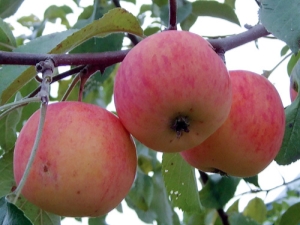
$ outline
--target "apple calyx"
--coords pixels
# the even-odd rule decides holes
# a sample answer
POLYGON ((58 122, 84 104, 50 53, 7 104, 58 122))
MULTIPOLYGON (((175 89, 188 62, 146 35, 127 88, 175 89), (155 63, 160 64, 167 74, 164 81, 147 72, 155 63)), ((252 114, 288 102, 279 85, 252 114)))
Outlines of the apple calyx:
POLYGON ((172 129, 176 132, 177 136, 177 138, 179 138, 183 135, 183 131, 184 132, 188 133, 189 132, 189 128, 190 124, 189 120, 187 116, 185 116, 179 115, 181 116, 177 116, 172 122, 171 129, 172 129))

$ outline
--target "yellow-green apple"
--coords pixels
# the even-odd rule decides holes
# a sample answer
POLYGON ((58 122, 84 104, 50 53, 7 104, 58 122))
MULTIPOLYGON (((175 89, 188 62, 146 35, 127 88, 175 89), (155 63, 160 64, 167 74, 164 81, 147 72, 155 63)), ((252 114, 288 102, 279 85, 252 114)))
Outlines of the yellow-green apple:
MULTIPOLYGON (((47 211, 63 216, 81 217, 86 216, 97 216, 104 215, 118 205, 126 195, 130 189, 134 180, 137 164, 137 159, 135 145, 130 135, 115 115, 95 105, 79 102, 61 102, 48 105, 46 119, 37 153, 28 178, 22 192, 25 198, 34 204, 47 211)), ((18 137, 15 147, 13 164, 16 183, 18 184, 24 172, 34 141, 39 121, 40 111, 37 111, 31 116, 22 129, 18 137)))
POLYGON ((115 80, 114 93, 114 99, 117 113, 121 121, 129 132, 142 143, 152 149, 163 152, 179 152, 197 146, 221 126, 229 114, 231 103, 231 85, 228 72, 222 60, 214 51, 209 43, 200 36, 186 31, 176 31, 166 31, 149 36, 136 45, 127 55, 119 67, 115 80))
POLYGON ((247 71, 238 70, 236 71, 230 71, 233 97, 231 111, 225 123, 213 134, 200 145, 187 151, 181 152, 182 157, 191 165, 202 171, 209 172, 216 172, 241 177, 249 177, 257 174, 268 166, 276 156, 281 146, 285 128, 285 118, 284 109, 279 94, 273 85, 263 76, 247 71))

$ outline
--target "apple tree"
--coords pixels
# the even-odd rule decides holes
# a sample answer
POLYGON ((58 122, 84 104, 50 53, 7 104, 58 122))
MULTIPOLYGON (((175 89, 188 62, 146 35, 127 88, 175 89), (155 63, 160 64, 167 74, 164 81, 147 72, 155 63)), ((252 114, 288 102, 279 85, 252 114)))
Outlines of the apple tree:
POLYGON ((14 35, 14 27, 7 22, 27 0, 0 1, 0 214, 0 222, 4 225, 18 224, 27 225, 58 225, 66 217, 89 217, 88 224, 106 224, 110 211, 117 210, 121 213, 125 205, 134 211, 141 222, 146 224, 179 225, 213 224, 218 225, 262 224, 291 225, 300 223, 299 177, 287 182, 282 175, 282 184, 268 189, 261 188, 259 180, 260 174, 273 160, 279 166, 290 166, 300 158, 300 122, 298 88, 300 77, 299 49, 300 45, 299 11, 300 3, 296 0, 252 0, 257 6, 257 25, 241 24, 236 11, 236 0, 217 1, 213 0, 94 0, 91 5, 83 5, 84 0, 69 1, 70 5, 51 5, 45 11, 42 20, 32 13, 19 18, 16 22, 30 30, 30 35, 14 35), (278 40, 285 44, 279 53, 283 59, 271 69, 255 74, 250 71, 228 71, 226 67, 226 52, 251 42, 260 49, 259 39, 278 40), (202 16, 220 19, 247 29, 241 33, 204 37, 200 29, 196 34, 190 30, 202 16), (284 108, 278 93, 268 78, 282 62, 288 62, 286 72, 290 78, 290 92, 291 104, 284 108), (267 203, 260 193, 268 194, 281 187, 286 187, 284 194, 267 203), (60 20, 63 31, 46 34, 47 26, 60 20), (75 15, 74 8, 81 10, 73 24, 69 16, 75 15), (250 197, 245 207, 240 204, 245 196, 250 197), (236 192, 241 185, 247 186, 244 193, 236 192), (114 103, 116 110, 109 112, 114 103))

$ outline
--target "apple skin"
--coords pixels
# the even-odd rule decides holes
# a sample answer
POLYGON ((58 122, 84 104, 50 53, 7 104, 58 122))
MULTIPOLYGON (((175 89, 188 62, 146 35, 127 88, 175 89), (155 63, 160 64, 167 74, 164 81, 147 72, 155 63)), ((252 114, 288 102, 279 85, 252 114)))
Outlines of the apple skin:
POLYGON ((226 119, 229 113, 231 105, 231 85, 229 75, 224 63, 214 51, 209 43, 198 35, 185 31, 163 31, 163 32, 152 35, 143 40, 129 52, 119 67, 115 80, 114 93, 114 99, 117 113, 121 121, 129 132, 139 141, 153 150, 164 152, 179 152, 198 145, 219 128, 226 119), (189 126, 189 132, 184 131, 179 134, 172 128, 175 120, 180 117, 188 120, 189 126))
MULTIPOLYGON (((131 137, 115 115, 95 105, 79 102, 61 102, 48 105, 45 124, 36 157, 25 185, 22 191, 23 196, 32 203, 47 211, 61 216, 80 217, 87 216, 91 217, 103 215, 116 207, 126 195, 130 189, 135 178, 137 163, 136 149, 131 137)), ((29 119, 22 129, 16 142, 13 160, 15 181, 18 185, 24 172, 34 141, 39 121, 40 110, 38 110, 29 119)))
POLYGON ((267 167, 276 156, 281 146, 285 128, 285 118, 284 109, 279 94, 273 85, 263 76, 247 71, 238 70, 229 72, 231 78, 233 97, 232 106, 229 116, 223 125, 212 135, 200 145, 187 151, 181 152, 182 157, 192 166, 204 172, 221 172, 219 173, 240 177, 249 177, 257 174, 267 167))
POLYGON ((294 102, 298 94, 298 86, 295 82, 293 78, 293 75, 291 75, 290 78, 290 98, 291 102, 294 102))

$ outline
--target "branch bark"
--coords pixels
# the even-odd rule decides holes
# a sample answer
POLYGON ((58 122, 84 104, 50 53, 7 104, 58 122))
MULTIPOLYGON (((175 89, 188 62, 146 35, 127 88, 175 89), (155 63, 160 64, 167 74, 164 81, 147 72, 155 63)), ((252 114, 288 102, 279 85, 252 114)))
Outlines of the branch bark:
MULTIPOLYGON (((36 65, 38 62, 43 61, 49 58, 53 60, 56 67, 60 66, 69 65, 100 65, 105 67, 122 61, 126 55, 130 50, 123 50, 119 51, 98 53, 69 54, 37 54, 29 53, 7 52, 0 52, 0 64, 23 65, 36 65)), ((270 34, 264 27, 263 25, 257 25, 244 32, 234 35, 223 38, 215 39, 208 39, 208 41, 213 47, 217 53, 221 53, 223 54, 227 51, 252 41, 270 34)))

